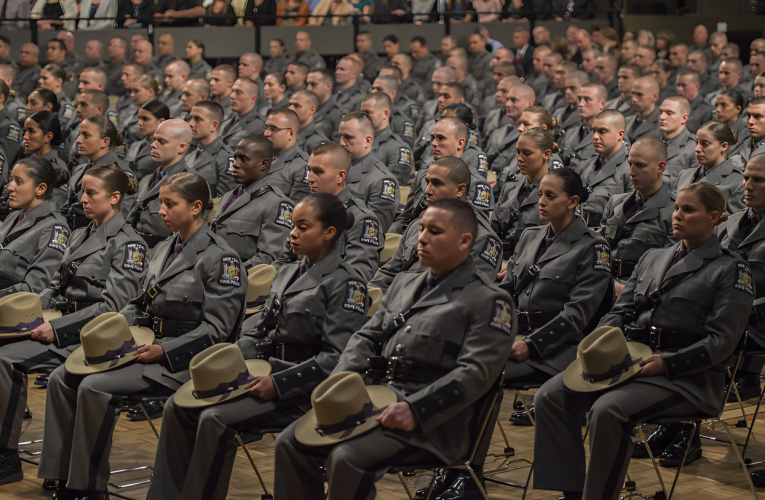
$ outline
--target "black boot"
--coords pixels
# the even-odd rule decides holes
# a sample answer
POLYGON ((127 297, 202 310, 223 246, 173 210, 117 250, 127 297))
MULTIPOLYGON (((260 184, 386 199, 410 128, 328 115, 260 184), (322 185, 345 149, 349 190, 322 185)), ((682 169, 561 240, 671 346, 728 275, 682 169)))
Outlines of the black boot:
MULTIPOLYGON (((682 424, 668 424, 666 425, 659 425, 651 435, 647 439, 654 457, 655 458, 659 457, 670 444, 677 434, 682 424)), ((643 441, 637 441, 634 444, 632 458, 649 458, 648 451, 643 441)))
MULTIPOLYGON (((527 412, 525 411, 521 411, 512 413, 509 420, 512 424, 520 426, 531 426, 532 424, 527 412)), ((532 417, 536 418, 535 412, 533 404, 530 409, 532 417)))
MULTIPOLYGON (((150 419, 160 418, 162 416, 164 409, 159 401, 151 401, 143 404, 143 406, 150 419)), ((127 418, 132 421, 145 421, 146 417, 138 404, 136 404, 134 408, 127 412, 127 418)))
POLYGON ((65 487, 62 483, 66 483, 66 480, 60 480, 59 485, 55 492, 49 500, 77 500, 79 495, 83 494, 84 492, 80 490, 73 490, 65 487))
POLYGON ((449 488, 436 498, 436 500, 483 500, 483 497, 478 486, 469 473, 462 473, 457 480, 453 482, 449 488))
POLYGON ((52 491, 56 491, 58 488, 58 480, 52 479, 44 479, 42 487, 46 490, 52 491))
MULTIPOLYGON (((751 372, 740 372, 737 376, 736 387, 742 402, 759 396, 761 392, 760 381, 759 374, 751 372)), ((731 389, 727 402, 732 403, 737 402, 735 391, 731 389)))
POLYGON ((765 486, 765 470, 758 470, 760 471, 755 471, 750 474, 751 479, 754 486, 760 488, 765 486))
POLYGON ((23 481, 23 474, 20 461, 17 450, 9 450, 0 450, 0 485, 23 481))
POLYGON ((580 492, 563 492, 563 496, 558 499, 559 500, 581 500, 583 494, 580 492))
POLYGON ((664 467, 678 467, 681 462, 690 438, 691 432, 693 432, 693 438, 684 463, 684 466, 692 463, 696 460, 701 457, 702 453, 700 438, 700 431, 698 422, 694 433, 692 424, 683 424, 683 427, 678 432, 675 438, 662 454, 659 460, 660 465, 664 467))
MULTIPOLYGON (((432 500, 436 499, 438 495, 444 492, 459 476, 459 472, 454 470, 444 469, 438 475, 433 486, 433 489, 429 498, 432 500)), ((429 487, 418 490, 417 491, 414 496, 414 500, 425 500, 428 495, 428 491, 429 487)))

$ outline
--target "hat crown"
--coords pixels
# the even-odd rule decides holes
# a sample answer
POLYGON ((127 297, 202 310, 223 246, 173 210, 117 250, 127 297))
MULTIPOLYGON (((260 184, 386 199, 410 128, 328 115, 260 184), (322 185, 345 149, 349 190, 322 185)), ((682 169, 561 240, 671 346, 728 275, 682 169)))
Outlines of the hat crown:
POLYGON ((248 287, 246 297, 247 302, 252 302, 261 297, 268 296, 272 283, 277 272, 275 267, 267 264, 261 264, 250 269, 248 273, 248 287))
POLYGON ((119 349, 127 342, 134 339, 126 318, 122 314, 115 312, 109 312, 100 315, 85 325, 82 329, 80 334, 80 338, 83 350, 86 357, 96 357, 101 356, 109 351, 113 351, 119 349))
POLYGON ((18 328, 23 330, 32 329, 42 323, 43 314, 40 299, 37 294, 25 292, 19 292, 7 296, 0 299, 0 327, 11 328, 18 328))
POLYGON ((189 366, 192 381, 195 391, 206 391, 215 389, 224 384, 234 382, 241 373, 247 373, 248 369, 240 348, 233 344, 221 343, 215 345, 196 355, 192 360, 189 366))
POLYGON ((620 329, 609 327, 603 327, 597 329, 580 342, 578 349, 578 354, 581 364, 583 373, 590 375, 599 375, 607 373, 626 359, 630 354, 626 341, 620 329))
POLYGON ((341 423, 348 417, 362 412, 364 405, 372 403, 362 378, 358 373, 348 372, 340 372, 331 376, 316 387, 311 397, 317 423, 326 426, 341 423))

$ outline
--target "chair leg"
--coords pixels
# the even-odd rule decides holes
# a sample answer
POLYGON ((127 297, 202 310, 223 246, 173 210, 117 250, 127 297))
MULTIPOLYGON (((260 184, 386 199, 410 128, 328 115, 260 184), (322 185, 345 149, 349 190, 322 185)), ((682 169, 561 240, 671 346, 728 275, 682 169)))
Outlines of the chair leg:
POLYGON ((402 473, 398 471, 397 475, 408 496, 409 500, 413 500, 413 496, 406 482, 402 473))
POLYGON ((731 375, 730 368, 728 368, 728 373, 731 378, 731 382, 729 385, 725 401, 727 401, 728 396, 731 390, 731 389, 735 392, 737 401, 742 414, 742 418, 745 426, 746 424, 746 415, 742 401, 738 390, 735 383, 735 377, 737 373, 738 369, 744 351, 740 351, 737 357, 737 361, 732 374, 731 375))
POLYGON ((762 390, 754 413, 752 417, 752 421, 750 425, 745 443, 742 452, 742 456, 746 461, 746 454, 748 447, 748 445, 752 435, 754 425, 762 403, 763 398, 765 395, 765 385, 762 390))
MULTIPOLYGON (((159 439, 159 433, 156 428, 154 424, 146 411, 144 406, 143 403, 139 402, 138 404, 142 412, 146 418, 150 425, 154 433, 156 438, 159 439)), ((162 405, 163 407, 164 409, 164 405, 162 405)))
POLYGON ((467 465, 467 470, 470 474, 478 487, 484 499, 485 500, 490 500, 488 494, 485 488, 479 479, 470 465, 467 465))
POLYGON ((526 401, 521 391, 520 390, 516 390, 517 395, 520 397, 522 405, 523 405, 525 411, 526 411, 532 425, 532 427, 535 427, 535 422, 529 407, 530 406, 526 404, 526 401))
POLYGON ((497 425, 500 431, 502 437, 506 446, 504 451, 506 452, 504 453, 510 453, 513 449, 510 445, 508 439, 499 419, 497 419, 497 425))
POLYGON ((748 483, 753 495, 755 500, 760 500, 751 480, 751 477, 748 471, 745 463, 742 456, 737 447, 737 445, 730 431, 729 426, 726 421, 721 421, 722 425, 726 432, 746 477, 748 483))
POLYGON ((254 470, 265 494, 268 495, 268 491, 266 486, 262 478, 256 465, 242 439, 239 433, 235 431, 235 436, 241 447, 242 447, 254 470))
MULTIPOLYGON (((654 456, 649 446, 646 446, 649 456, 651 460, 657 476, 659 480, 664 495, 667 499, 667 491, 662 477, 654 456)), ((643 442, 647 444, 647 440, 644 434, 642 429, 643 425, 638 425, 637 429, 643 442)))

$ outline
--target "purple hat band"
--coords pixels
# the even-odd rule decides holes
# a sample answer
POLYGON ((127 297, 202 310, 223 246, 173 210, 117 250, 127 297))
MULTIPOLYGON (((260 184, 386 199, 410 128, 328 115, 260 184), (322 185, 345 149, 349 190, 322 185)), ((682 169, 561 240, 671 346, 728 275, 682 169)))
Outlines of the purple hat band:
POLYGON ((609 385, 615 384, 624 372, 628 371, 631 367, 641 362, 643 358, 637 358, 633 360, 630 354, 627 354, 623 360, 623 361, 618 364, 612 366, 607 372, 599 374, 589 374, 583 371, 582 371, 581 375, 583 379, 591 383, 599 382, 611 378, 609 385))
POLYGON ((268 295, 264 296, 258 296, 255 300, 251 302, 247 302, 246 305, 247 308, 253 308, 262 305, 267 301, 268 295))
POLYGON ((33 321, 29 323, 20 323, 14 326, 0 326, 0 334, 7 333, 25 333, 34 329, 42 325, 44 322, 43 318, 38 318, 33 321))
POLYGON ((85 356, 84 359, 85 364, 89 366, 109 362, 109 367, 115 366, 123 356, 136 351, 144 345, 138 346, 135 344, 135 340, 131 338, 130 340, 124 342, 123 345, 118 348, 113 350, 109 350, 104 354, 100 356, 85 356))
POLYGON ((316 432, 323 436, 345 431, 339 438, 342 439, 350 436, 354 429, 362 424, 369 418, 381 414, 386 407, 374 409, 372 401, 363 405, 362 410, 355 414, 349 416, 339 423, 324 425, 317 423, 315 427, 316 432))
POLYGON ((207 390, 195 390, 191 392, 196 399, 205 399, 218 396, 222 396, 219 401, 222 401, 228 398, 232 392, 254 379, 254 377, 250 378, 249 370, 241 373, 232 381, 219 384, 217 387, 207 390))

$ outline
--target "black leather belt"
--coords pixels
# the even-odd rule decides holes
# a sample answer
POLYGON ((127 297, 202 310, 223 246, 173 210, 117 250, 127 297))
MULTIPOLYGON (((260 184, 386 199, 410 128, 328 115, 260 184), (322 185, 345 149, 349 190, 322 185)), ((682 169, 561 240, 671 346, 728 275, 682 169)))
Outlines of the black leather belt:
POLYGON ((431 367, 423 363, 398 357, 391 357, 387 362, 387 368, 385 377, 385 381, 401 383, 427 383, 435 381, 450 371, 431 367))
POLYGON ((159 243, 167 239, 167 236, 161 236, 145 233, 137 232, 144 240, 147 244, 149 248, 153 248, 159 243))
POLYGON ((616 277, 630 277, 633 271, 637 264, 637 261, 625 261, 618 259, 613 259, 612 275, 616 277))
POLYGON ((157 338, 168 337, 177 337, 196 329, 202 322, 176 320, 157 317, 151 317, 151 322, 150 327, 157 338))
POLYGON ((290 362, 302 362, 315 356, 322 350, 321 345, 315 344, 311 345, 305 344, 300 344, 275 342, 274 357, 290 362))
POLYGON ((592 227, 599 226, 603 216, 603 213, 585 212, 583 214, 583 219, 585 223, 588 227, 592 227))
POLYGON ((76 301, 66 300, 66 314, 70 314, 86 308, 100 302, 92 302, 76 301))
POLYGON ((67 221, 70 229, 74 230, 80 228, 86 227, 90 224, 91 220, 86 217, 87 216, 76 214, 71 214, 67 216, 67 221))
POLYGON ((704 337, 697 332, 693 331, 685 331, 671 330, 652 326, 644 329, 640 332, 630 329, 626 336, 628 341, 640 342, 649 346, 653 349, 662 350, 671 349, 673 350, 686 348, 696 343, 704 337))
POLYGON ((560 314, 560 311, 542 311, 536 312, 518 311, 518 333, 521 334, 531 332, 543 326, 560 314))
POLYGON ((3 289, 11 287, 16 285, 17 284, 21 282, 17 281, 14 281, 10 280, 0 279, 0 289, 3 289))

